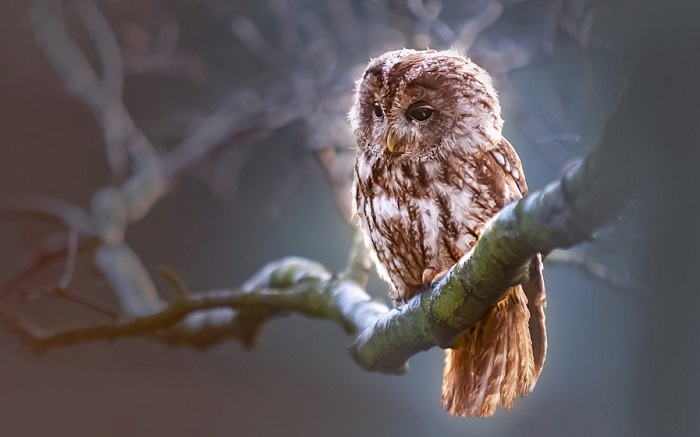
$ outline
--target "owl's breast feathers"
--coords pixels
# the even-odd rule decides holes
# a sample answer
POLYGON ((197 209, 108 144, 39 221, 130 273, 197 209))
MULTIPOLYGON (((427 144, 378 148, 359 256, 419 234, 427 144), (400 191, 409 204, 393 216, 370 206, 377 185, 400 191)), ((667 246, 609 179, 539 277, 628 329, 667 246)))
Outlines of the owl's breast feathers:
POLYGON ((389 153, 379 154, 366 151, 359 153, 355 168, 355 197, 358 215, 382 273, 395 285, 398 301, 407 301, 423 286, 423 272, 427 269, 439 272, 450 267, 475 244, 484 224, 508 202, 521 197, 526 188, 519 159, 507 141, 503 140, 489 151, 480 150, 474 153, 450 153, 447 157, 439 153, 430 160, 401 160, 389 153))

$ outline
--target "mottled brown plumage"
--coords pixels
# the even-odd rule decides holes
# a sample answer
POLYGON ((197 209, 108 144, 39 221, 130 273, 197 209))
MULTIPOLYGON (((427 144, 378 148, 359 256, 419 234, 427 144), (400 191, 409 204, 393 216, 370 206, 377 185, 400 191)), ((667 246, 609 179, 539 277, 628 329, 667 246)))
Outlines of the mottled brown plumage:
MULTIPOLYGON (((519 158, 502 133, 500 105, 488 74, 468 59, 454 52, 400 50, 387 53, 371 61, 358 85, 350 120, 358 146, 354 186, 357 214, 381 275, 393 284, 395 301, 400 305, 415 295, 423 285, 454 265, 475 243, 485 223, 510 201, 520 198, 527 189, 519 158)), ((484 315, 446 354, 442 399, 446 409, 457 416, 490 416, 498 404, 510 409, 516 398, 532 391, 543 364, 546 352, 546 338, 544 322, 545 293, 538 256, 532 261, 530 282, 508 289, 501 301, 484 315)))

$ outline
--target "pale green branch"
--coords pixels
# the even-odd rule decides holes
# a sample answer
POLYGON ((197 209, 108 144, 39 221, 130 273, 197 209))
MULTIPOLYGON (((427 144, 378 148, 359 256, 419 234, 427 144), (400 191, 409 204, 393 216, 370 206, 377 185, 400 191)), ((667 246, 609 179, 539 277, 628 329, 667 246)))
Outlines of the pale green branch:
POLYGON ((525 280, 530 260, 538 253, 547 253, 556 248, 568 247, 590 239, 594 231, 610 224, 619 214, 632 196, 637 174, 629 133, 623 121, 627 110, 627 94, 623 93, 616 108, 610 113, 599 141, 584 159, 567 168, 560 180, 529 194, 519 201, 508 205, 488 223, 474 248, 467 254, 436 284, 424 290, 402 308, 383 315, 375 325, 358 334, 351 349, 352 356, 364 369, 385 372, 400 372, 408 359, 416 353, 434 346, 449 347, 460 334, 470 327, 501 298, 506 289, 525 280))

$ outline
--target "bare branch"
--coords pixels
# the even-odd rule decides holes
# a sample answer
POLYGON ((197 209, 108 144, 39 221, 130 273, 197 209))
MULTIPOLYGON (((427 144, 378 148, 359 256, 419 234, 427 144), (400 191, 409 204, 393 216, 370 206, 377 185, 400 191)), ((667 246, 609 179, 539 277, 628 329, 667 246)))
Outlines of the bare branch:
POLYGON ((33 292, 27 293, 32 297, 47 297, 65 300, 93 310, 114 320, 118 319, 118 313, 114 310, 101 303, 96 300, 78 294, 66 289, 58 288, 54 288, 44 293, 37 293, 33 292))
POLYGON ((414 16, 416 20, 435 32, 442 41, 448 43, 454 41, 456 37, 455 33, 448 25, 438 18, 440 10, 435 8, 429 8, 424 4, 422 0, 408 0, 406 4, 408 8, 414 16))
MULTIPOLYGON (((194 133, 184 140, 171 152, 164 157, 164 166, 166 178, 171 181, 177 178, 190 169, 215 153, 217 148, 232 143, 240 143, 270 130, 276 125, 272 119, 269 123, 264 120, 266 114, 262 112, 254 115, 261 115, 262 119, 254 120, 258 117, 252 117, 249 123, 241 122, 239 114, 225 106, 217 112, 206 117, 194 133)), ((282 119, 278 121, 283 125, 287 118, 282 113, 282 119)))
MULTIPOLYGON (((368 370, 390 373, 406 372, 408 357, 435 346, 449 347, 458 335, 470 327, 501 298, 504 291, 525 279, 530 261, 535 254, 573 245, 589 239, 594 230, 605 226, 621 212, 632 194, 636 179, 635 163, 629 160, 630 139, 628 129, 620 120, 627 109, 624 94, 618 107, 609 117, 600 140, 585 159, 567 169, 560 180, 507 206, 487 224, 475 247, 466 255, 438 282, 425 289, 400 309, 389 310, 386 305, 371 301, 366 292, 354 281, 333 276, 320 264, 298 258, 288 258, 269 264, 237 290, 220 290, 189 294, 164 307, 156 308, 159 302, 151 283, 137 258, 126 246, 111 244, 98 248, 98 262, 112 284, 118 284, 120 297, 134 300, 121 302, 131 317, 114 323, 42 331, 18 313, 6 307, 0 307, 0 322, 38 350, 96 340, 147 335, 168 343, 188 343, 199 347, 227 338, 235 338, 249 345, 264 322, 271 317, 291 312, 332 321, 356 336, 350 352, 358 364, 368 370), (215 336, 207 341, 198 336, 203 331, 215 336), (617 171, 626 165, 628 172, 617 171)), ((352 273, 361 255, 352 260, 349 277, 364 279, 364 274, 352 273)))
POLYGON ((473 17, 465 22, 454 40, 452 44, 459 50, 467 52, 471 49, 479 34, 496 22, 503 12, 503 7, 498 1, 488 1, 481 13, 473 17))
POLYGON ((114 180, 120 181, 124 179, 128 172, 128 157, 122 136, 122 108, 121 101, 123 89, 124 68, 119 46, 115 37, 106 19, 94 2, 89 0, 76 0, 74 4, 84 26, 92 37, 101 60, 103 72, 104 106, 100 114, 103 127, 108 159, 114 180))
POLYGON ((159 297, 150 276, 138 257, 128 245, 121 243, 105 244, 97 248, 95 255, 95 261, 97 266, 108 281, 119 298, 122 310, 130 317, 135 317, 160 313, 165 305, 159 297))
MULTIPOLYGON (((42 269, 48 264, 61 258, 67 255, 70 238, 65 233, 61 233, 48 236, 36 247, 20 258, 19 264, 11 275, 0 284, 0 295, 5 294, 12 290, 23 281, 42 269)), ((86 238, 79 236, 77 243, 77 253, 84 249, 90 244, 94 242, 94 239, 86 238)))
POLYGON ((265 38, 256 25, 249 17, 243 16, 238 16, 233 19, 231 23, 231 28, 234 33, 245 45, 249 52, 262 61, 269 64, 274 67, 280 67, 283 62, 287 61, 284 52, 280 51, 269 42, 265 38))
MULTIPOLYGON (((263 325, 273 318, 293 312, 332 321, 356 337, 350 353, 364 369, 392 373, 405 372, 410 356, 434 346, 448 347, 459 334, 473 325, 502 295, 507 288, 523 280, 529 261, 537 253, 578 244, 617 215, 630 196, 635 170, 621 174, 617 169, 632 166, 624 152, 630 146, 619 124, 619 113, 613 113, 596 148, 581 162, 569 168, 558 181, 506 208, 487 225, 476 246, 437 283, 427 288, 399 310, 371 300, 364 290, 371 267, 360 234, 356 236, 345 272, 334 276, 316 262, 290 257, 270 264, 239 288, 190 293, 174 279, 179 298, 169 304, 160 299, 153 280, 136 253, 124 241, 127 225, 143 217, 179 176, 225 147, 242 143, 299 119, 321 131, 309 148, 315 150, 341 208, 350 222, 348 154, 341 158, 333 147, 344 144, 338 123, 346 108, 340 104, 328 111, 322 104, 341 101, 350 88, 348 77, 332 69, 339 63, 333 44, 333 31, 325 27, 317 11, 305 11, 288 20, 290 5, 286 0, 272 2, 280 24, 281 42, 270 42, 252 20, 244 16, 233 21, 232 30, 254 54, 266 53, 264 60, 286 76, 263 91, 236 90, 220 102, 218 110, 200 120, 196 129, 162 157, 131 118, 123 102, 124 59, 108 21, 92 0, 74 0, 78 14, 96 47, 104 76, 100 78, 64 27, 59 1, 37 0, 33 15, 34 33, 69 90, 90 107, 103 129, 114 180, 122 184, 100 188, 93 196, 89 212, 49 198, 11 199, 0 203, 0 213, 29 214, 59 222, 71 231, 67 240, 45 241, 11 282, 37 270, 45 261, 66 256, 66 264, 55 295, 83 305, 88 301, 65 291, 72 279, 76 256, 87 236, 93 236, 95 264, 120 302, 119 316, 105 323, 42 329, 15 307, 0 304, 0 323, 39 351, 90 341, 145 336, 164 343, 205 347, 231 338, 251 347, 263 325), (131 173, 126 170, 129 157, 134 164, 131 173)), ((407 7, 423 26, 463 51, 473 48, 478 38, 504 13, 501 2, 491 1, 456 32, 439 18, 440 9, 419 0, 410 0, 407 7)), ((532 54, 518 46, 509 46, 507 39, 498 44, 485 45, 474 51, 502 73, 530 61, 532 54)), ((372 46, 393 48, 408 35, 375 24, 364 29, 372 46)), ((331 7, 333 19, 348 26, 365 26, 361 19, 344 21, 344 14, 353 15, 353 5, 347 2, 331 7)), ((587 42, 594 15, 591 11, 575 29, 582 44, 587 42)), ((345 35, 336 39, 347 43, 351 40, 345 35)), ((564 14, 561 3, 553 12, 564 14)), ((624 98, 618 112, 624 109, 624 98)))
POLYGON ((336 206, 348 223, 353 223, 352 217, 353 215, 352 206, 352 192, 351 188, 352 182, 351 176, 354 163, 354 153, 346 153, 344 157, 332 147, 325 147, 320 149, 316 152, 316 156, 323 169, 329 185, 333 193, 336 206))
POLYGON ((600 140, 586 158, 567 169, 560 180, 507 206, 486 225, 476 245, 439 281, 412 299, 400 310, 395 310, 381 317, 374 326, 358 335, 351 350, 354 358, 364 369, 386 372, 397 372, 403 369, 407 359, 418 351, 437 345, 448 348, 462 332, 470 327, 501 298, 504 291, 525 279, 530 261, 538 253, 546 253, 556 248, 571 246, 589 239, 594 230, 605 226, 620 213, 632 196, 637 174, 636 163, 630 159, 633 153, 628 153, 634 144, 630 137, 629 128, 621 120, 628 112, 626 94, 623 94, 617 108, 610 114, 600 140), (620 172, 621 167, 629 171, 620 172))
POLYGON ((373 265, 362 233, 358 230, 355 234, 346 269, 342 274, 342 277, 350 280, 362 287, 366 287, 373 265))
POLYGON ((0 215, 22 215, 50 221, 61 225, 69 229, 76 229, 84 233, 88 234, 92 233, 92 226, 90 216, 83 210, 75 206, 61 200, 54 198, 42 196, 15 196, 0 198, 0 215))
POLYGON ((83 53, 66 31, 61 15, 60 2, 52 0, 36 0, 33 12, 33 29, 38 42, 43 45, 48 57, 70 91, 91 108, 96 118, 102 125, 105 135, 111 167, 117 174, 112 176, 118 181, 125 176, 126 158, 122 150, 128 150, 138 167, 147 168, 153 165, 157 155, 153 146, 141 130, 136 127, 121 99, 123 74, 123 64, 116 40, 105 18, 93 2, 89 0, 80 0, 77 4, 77 9, 87 29, 92 36, 98 49, 105 73, 105 80, 100 79, 83 53))
POLYGON ((547 256, 547 263, 571 264, 582 268, 591 275, 596 278, 621 289, 630 289, 632 282, 631 274, 626 270, 618 270, 607 264, 592 257, 587 255, 580 245, 566 250, 557 249, 547 256))
POLYGON ((77 229, 73 228, 69 231, 67 245, 67 255, 63 273, 58 286, 62 291, 67 289, 73 277, 75 266, 78 250, 78 242, 79 234, 77 229))
MULTIPOLYGON (((158 338, 162 338, 160 333, 174 326, 188 316, 184 322, 189 328, 197 331, 206 329, 208 310, 217 311, 223 309, 252 310, 259 313, 280 313, 297 312, 310 317, 328 319, 338 324, 351 334, 370 326, 377 314, 388 310, 385 305, 372 301, 364 291, 352 282, 336 280, 319 264, 298 258, 287 258, 269 265, 247 282, 241 290, 217 290, 191 294, 186 300, 178 299, 155 314, 132 318, 114 323, 96 324, 53 330, 43 330, 28 320, 20 313, 6 306, 0 306, 0 322, 38 351, 98 340, 109 340, 153 334, 158 338), (245 290, 254 285, 260 286, 245 290)), ((175 332, 185 333, 185 326, 180 326, 175 332)), ((176 341, 170 334, 169 342, 176 341)))

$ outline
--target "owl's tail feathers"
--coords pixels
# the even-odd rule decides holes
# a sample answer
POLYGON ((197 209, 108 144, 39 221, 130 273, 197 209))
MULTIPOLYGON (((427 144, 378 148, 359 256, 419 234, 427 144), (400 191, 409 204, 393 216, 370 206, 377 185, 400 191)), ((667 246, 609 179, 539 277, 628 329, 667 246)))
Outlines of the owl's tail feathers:
POLYGON ((470 416, 481 417, 491 416, 495 411, 498 404, 510 410, 518 396, 523 396, 531 391, 539 373, 536 368, 529 328, 529 314, 526 297, 521 286, 517 286, 508 290, 502 300, 459 340, 454 349, 447 349, 442 390, 442 400, 444 408, 453 415, 464 417, 470 416))
POLYGON ((539 254, 532 259, 530 266, 530 280, 522 285, 523 290, 527 299, 527 306, 530 314, 529 321, 529 328, 533 353, 535 369, 532 390, 542 370, 546 357, 547 346, 546 325, 545 321, 546 295, 544 282, 542 274, 543 265, 539 254))

